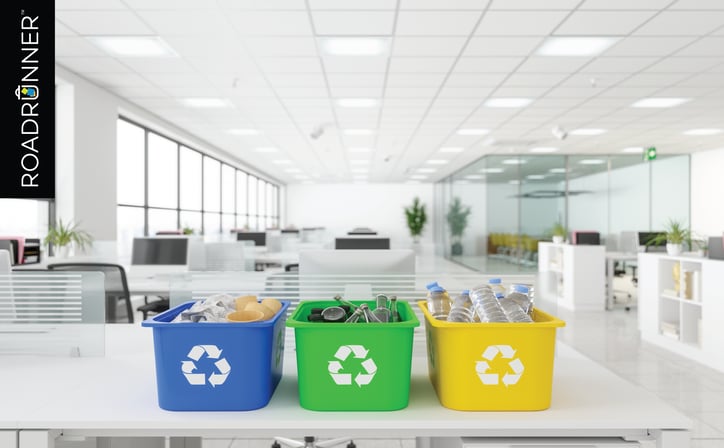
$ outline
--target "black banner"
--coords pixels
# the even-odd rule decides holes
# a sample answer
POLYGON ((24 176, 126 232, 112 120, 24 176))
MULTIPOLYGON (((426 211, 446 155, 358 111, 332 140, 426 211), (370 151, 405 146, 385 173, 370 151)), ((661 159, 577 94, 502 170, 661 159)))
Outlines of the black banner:
POLYGON ((3 117, 11 117, 4 127, 2 153, 0 157, 0 198, 50 199, 55 197, 55 97, 54 42, 54 2, 45 0, 13 0, 3 2, 2 27, 4 46, 7 50, 3 55, 3 63, 11 80, 16 84, 6 86, 2 101, 3 117))

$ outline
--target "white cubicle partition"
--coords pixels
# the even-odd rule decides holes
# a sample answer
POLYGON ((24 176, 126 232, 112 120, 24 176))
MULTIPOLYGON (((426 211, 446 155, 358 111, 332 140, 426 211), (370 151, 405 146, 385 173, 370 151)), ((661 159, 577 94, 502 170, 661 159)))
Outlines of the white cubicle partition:
POLYGON ((557 297, 559 306, 570 310, 593 311, 604 310, 606 306, 605 289, 606 270, 605 257, 605 247, 600 245, 576 245, 539 242, 538 247, 539 256, 538 260, 540 273, 551 273, 554 280, 548 283, 546 293, 557 297))

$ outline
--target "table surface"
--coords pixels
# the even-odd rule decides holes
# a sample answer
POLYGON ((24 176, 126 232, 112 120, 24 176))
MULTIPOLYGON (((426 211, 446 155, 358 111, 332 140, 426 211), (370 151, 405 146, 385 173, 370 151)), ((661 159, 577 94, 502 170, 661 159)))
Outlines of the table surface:
POLYGON ((284 360, 284 376, 268 406, 259 410, 243 412, 171 412, 160 409, 157 404, 152 336, 152 330, 135 325, 106 325, 106 356, 101 358, 58 358, 27 355, 3 357, 0 372, 0 429, 61 429, 65 435, 177 435, 181 436, 234 435, 244 437, 267 437, 272 435, 334 437, 360 433, 378 437, 479 436, 533 435, 544 436, 566 435, 577 429, 587 436, 606 435, 629 435, 634 438, 645 438, 648 430, 665 429, 689 429, 692 423, 689 419, 644 389, 622 379, 560 342, 557 347, 551 409, 535 412, 463 412, 446 409, 440 405, 428 379, 423 331, 418 329, 415 338, 409 407, 391 412, 318 412, 302 409, 298 402, 296 368, 292 329, 287 329, 287 348, 284 360))

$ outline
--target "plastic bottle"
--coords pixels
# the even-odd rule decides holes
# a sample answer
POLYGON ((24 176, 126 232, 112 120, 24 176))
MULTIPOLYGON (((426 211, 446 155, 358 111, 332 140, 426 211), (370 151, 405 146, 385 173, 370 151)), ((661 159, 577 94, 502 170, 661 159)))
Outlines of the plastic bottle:
POLYGON ((499 299, 505 296, 506 292, 506 289, 502 282, 501 278, 492 278, 488 280, 488 282, 496 297, 499 299))
POLYGON ((470 297, 469 290, 463 290, 460 295, 455 298, 452 304, 447 320, 453 322, 473 322, 474 313, 472 307, 472 302, 470 297))
POLYGON ((529 288, 523 285, 513 285, 511 293, 507 296, 499 301, 502 309, 510 322, 533 322, 533 320, 519 304, 520 303, 526 303, 530 300, 528 298, 529 288))
POLYGON ((532 317, 534 304, 534 291, 533 287, 527 285, 513 284, 510 288, 507 295, 511 297, 523 310, 527 314, 532 317), (520 293, 515 290, 517 286, 521 286, 528 289, 528 293, 520 293))
POLYGON ((478 320, 485 323, 490 322, 509 322, 493 290, 489 284, 484 284, 475 288, 470 292, 470 296, 474 313, 478 320))
POLYGON ((397 306, 397 298, 395 295, 391 295, 393 296, 390 296, 390 303, 391 317, 390 322, 400 322, 401 320, 397 306))
POLYGON ((360 307, 359 306, 345 322, 346 323, 355 323, 359 321, 362 316, 364 316, 364 310, 360 307))
POLYGON ((447 291, 443 288, 439 286, 433 286, 428 290, 427 307, 433 318, 440 320, 447 320, 447 318, 451 308, 451 302, 447 291))

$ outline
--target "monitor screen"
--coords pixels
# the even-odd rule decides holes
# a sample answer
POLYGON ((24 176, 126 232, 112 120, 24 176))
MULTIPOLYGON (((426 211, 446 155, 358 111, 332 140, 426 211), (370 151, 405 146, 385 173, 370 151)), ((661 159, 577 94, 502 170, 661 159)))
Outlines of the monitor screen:
POLYGON ((573 231, 572 234, 572 243, 575 245, 600 245, 600 233, 595 231, 573 231))
POLYGON ((237 232, 237 241, 253 241, 256 246, 266 246, 266 232, 237 232))
POLYGON ((298 234, 300 233, 299 229, 282 229, 281 232, 283 234, 298 234))
POLYGON ((377 232, 369 228, 363 227, 357 227, 346 233, 349 235, 377 235, 377 232))
POLYGON ((187 265, 189 241, 187 238, 150 238, 134 238, 133 243, 131 265, 187 265))
POLYGON ((709 237, 708 242, 708 250, 710 259, 724 260, 724 237, 709 237))
POLYGON ((390 249, 390 238, 356 238, 352 237, 350 238, 335 238, 335 249, 390 249))
POLYGON ((638 240, 639 246, 644 247, 647 252, 661 251, 665 250, 666 244, 666 239, 661 237, 661 240, 655 243, 652 243, 651 240, 659 235, 665 235, 665 232, 661 231, 650 231, 646 232, 638 232, 638 240))

